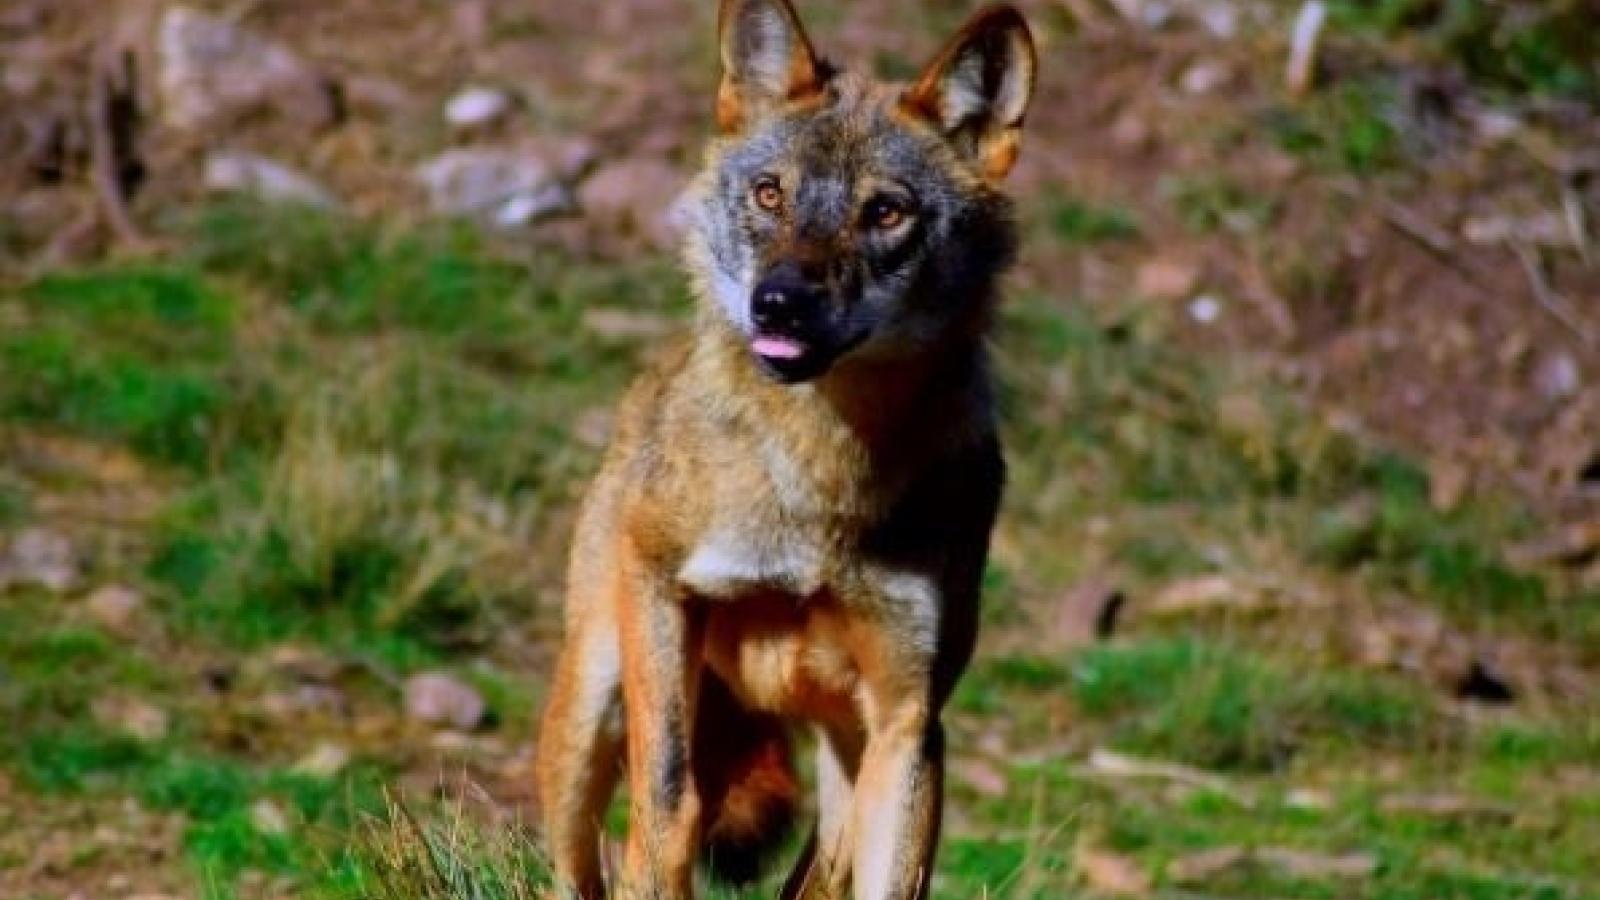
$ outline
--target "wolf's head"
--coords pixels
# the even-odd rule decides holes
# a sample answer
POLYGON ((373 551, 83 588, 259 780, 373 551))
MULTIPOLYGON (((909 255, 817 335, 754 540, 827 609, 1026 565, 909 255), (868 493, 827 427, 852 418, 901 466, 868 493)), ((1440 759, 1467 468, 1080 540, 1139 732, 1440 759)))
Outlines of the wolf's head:
POLYGON ((974 16, 910 85, 883 84, 835 69, 817 56, 788 0, 723 0, 718 20, 722 76, 715 112, 721 131, 689 196, 688 260, 705 296, 736 331, 762 369, 780 382, 799 382, 820 376, 843 357, 914 355, 956 334, 975 335, 987 321, 996 276, 1012 257, 1015 239, 1009 203, 997 188, 1015 160, 1037 65, 1030 33, 1020 13, 1007 6, 989 7, 974 16))

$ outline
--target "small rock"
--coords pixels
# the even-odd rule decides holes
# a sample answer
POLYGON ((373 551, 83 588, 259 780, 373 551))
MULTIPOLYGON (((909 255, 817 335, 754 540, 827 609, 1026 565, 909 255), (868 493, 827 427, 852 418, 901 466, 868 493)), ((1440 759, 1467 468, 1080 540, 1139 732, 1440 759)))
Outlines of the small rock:
POLYGON ((350 751, 342 745, 329 741, 322 741, 315 745, 312 750, 295 763, 293 767, 294 772, 318 778, 331 778, 343 770, 350 760, 350 751))
POLYGON ((263 798, 256 801, 251 805, 249 812, 251 824, 259 834, 274 836, 286 834, 290 829, 290 823, 287 815, 281 807, 272 800, 263 798))
POLYGON ((1238 5, 1230 0, 1200 4, 1193 11, 1193 15, 1211 37, 1221 40, 1229 40, 1237 35, 1239 28, 1240 11, 1238 5))
POLYGON ((522 226, 572 211, 577 206, 569 183, 574 173, 553 166, 538 154, 525 150, 480 148, 451 150, 419 166, 414 176, 427 192, 431 208, 437 214, 478 218, 506 228, 522 226))
POLYGON ((1186 69, 1179 79, 1179 86, 1185 93, 1197 96, 1211 93, 1226 84, 1231 77, 1231 73, 1225 65, 1214 61, 1203 61, 1186 69))
POLYGON ((1112 141, 1119 147, 1130 150, 1145 150, 1151 145, 1154 136, 1152 129, 1144 117, 1131 110, 1119 116, 1112 125, 1109 133, 1112 141))
POLYGON ((421 673, 408 678, 404 686, 404 705, 407 716, 417 722, 430 725, 447 725, 459 730, 471 731, 481 723, 486 712, 486 705, 481 695, 472 687, 459 679, 445 673, 421 673))
POLYGON ((601 167, 583 185, 578 198, 585 216, 611 227, 619 228, 642 238, 654 246, 667 247, 674 243, 677 233, 672 214, 674 205, 687 179, 682 172, 659 158, 637 156, 623 159, 601 167))
POLYGON ((412 111, 420 105, 418 99, 401 84, 391 79, 372 75, 354 75, 344 80, 342 87, 345 101, 354 113, 378 116, 393 116, 412 111))
POLYGON ((76 552, 70 540, 59 533, 36 527, 26 529, 15 536, 4 554, 0 554, 0 586, 12 583, 38 586, 57 594, 69 592, 77 586, 81 578, 81 571, 76 552))
POLYGON ((339 109, 330 83, 291 50, 245 29, 233 21, 178 4, 166 10, 158 25, 158 83, 162 116, 169 125, 186 130, 201 129, 265 107, 307 127, 321 128, 335 123, 339 109))
POLYGON ((1174 257, 1156 257, 1140 265, 1135 276, 1136 289, 1139 294, 1157 300, 1179 300, 1190 296, 1199 282, 1201 275, 1201 268, 1191 261, 1174 257))
POLYGON ((1574 396, 1582 386, 1582 374, 1578 364, 1570 354, 1563 352, 1558 352, 1546 356, 1540 364, 1534 374, 1534 384, 1539 391, 1547 400, 1562 400, 1574 396))
POLYGON ((301 204, 324 209, 336 207, 338 202, 327 189, 305 174, 266 157, 251 153, 234 151, 216 151, 206 158, 203 180, 207 190, 251 194, 271 202, 301 204))
POLYGON ((1213 295, 1204 294, 1194 298, 1188 305, 1188 313, 1191 319, 1200 324, 1208 325, 1213 323, 1220 317, 1222 310, 1222 302, 1213 295))
POLYGON ((1484 108, 1470 115, 1470 119, 1473 129, 1482 140, 1491 143, 1495 143, 1506 140, 1516 134, 1524 128, 1524 123, 1519 117, 1508 111, 1489 108, 1484 108))
POLYGON ((476 86, 466 88, 450 98, 445 107, 444 114, 446 121, 453 126, 461 129, 482 128, 493 124, 507 115, 512 107, 512 98, 504 91, 489 87, 476 86))
POLYGON ((84 610, 91 619, 114 634, 124 635, 132 632, 136 617, 143 609, 143 597, 138 591, 123 585, 110 584, 101 586, 91 593, 84 602, 84 610))
POLYGON ((158 741, 168 734, 171 719, 166 711, 146 701, 135 698, 103 697, 91 704, 91 713, 96 722, 109 729, 144 742, 158 741))
POLYGON ((1326 810, 1332 808, 1333 800, 1327 791, 1316 788, 1299 787, 1289 790, 1284 797, 1284 804, 1291 808, 1305 810, 1326 810))

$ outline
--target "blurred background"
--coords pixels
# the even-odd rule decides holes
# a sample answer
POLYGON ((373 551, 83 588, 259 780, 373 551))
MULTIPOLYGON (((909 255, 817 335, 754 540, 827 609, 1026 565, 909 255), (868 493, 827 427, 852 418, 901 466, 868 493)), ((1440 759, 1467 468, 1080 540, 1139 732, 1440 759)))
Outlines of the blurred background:
MULTIPOLYGON (((0 897, 534 897, 541 876, 527 840, 527 750, 558 626, 559 581, 574 501, 605 442, 614 396, 692 304, 673 260, 672 200, 697 164, 716 82, 712 0, 0 1, 0 897)), ((1591 0, 1031 0, 1044 76, 1013 186, 1026 239, 995 341, 1013 478, 990 566, 979 656, 949 710, 953 770, 938 897, 1578 898, 1600 896, 1600 59, 1600 6, 1591 0)), ((802 0, 801 13, 822 50, 851 66, 909 77, 971 10, 965 0, 802 0)))

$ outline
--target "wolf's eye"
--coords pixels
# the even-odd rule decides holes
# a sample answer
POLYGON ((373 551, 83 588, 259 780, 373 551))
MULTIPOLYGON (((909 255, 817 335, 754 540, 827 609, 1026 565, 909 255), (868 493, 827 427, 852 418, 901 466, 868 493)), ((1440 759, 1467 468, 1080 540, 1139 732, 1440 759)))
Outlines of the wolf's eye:
POLYGON ((753 188, 753 196, 758 206, 767 211, 776 211, 781 207, 784 199, 783 192, 776 178, 768 176, 757 180, 753 188))
POLYGON ((870 228, 887 231, 898 227, 908 218, 909 212, 905 204, 898 200, 887 197, 878 197, 868 202, 863 212, 863 222, 870 228))

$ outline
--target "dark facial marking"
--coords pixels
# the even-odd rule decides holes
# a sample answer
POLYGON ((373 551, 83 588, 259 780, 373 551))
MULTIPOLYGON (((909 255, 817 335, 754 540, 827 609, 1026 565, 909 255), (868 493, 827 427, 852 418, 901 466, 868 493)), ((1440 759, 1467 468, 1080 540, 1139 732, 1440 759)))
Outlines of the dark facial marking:
POLYGON ((953 329, 976 333, 987 316, 995 276, 1009 260, 1014 241, 1008 202, 974 175, 943 134, 897 116, 894 96, 866 89, 860 80, 843 74, 828 85, 823 104, 766 119, 723 150, 703 232, 712 257, 731 282, 752 293, 733 317, 752 330, 758 286, 782 267, 796 268, 810 284, 824 289, 811 317, 779 336, 804 343, 801 380, 823 373, 837 357, 864 343, 903 353, 931 345, 953 329))

